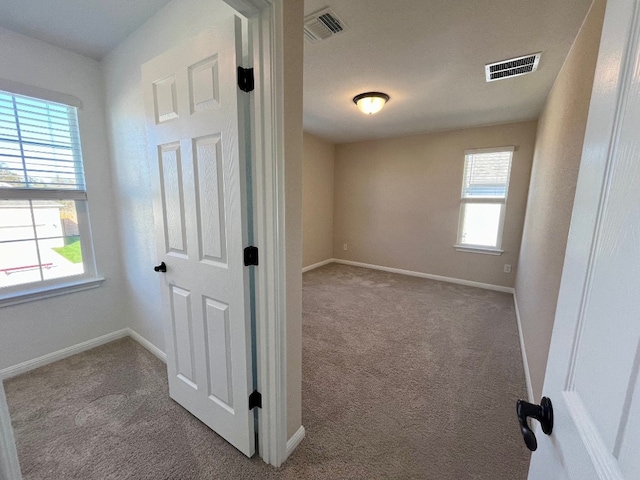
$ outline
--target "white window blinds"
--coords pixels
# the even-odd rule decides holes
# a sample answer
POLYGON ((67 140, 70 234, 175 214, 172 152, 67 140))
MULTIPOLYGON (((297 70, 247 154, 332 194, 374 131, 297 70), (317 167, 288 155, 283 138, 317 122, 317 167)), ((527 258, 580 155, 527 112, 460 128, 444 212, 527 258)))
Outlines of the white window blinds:
POLYGON ((13 94, 0 91, 0 197, 7 199, 86 199, 86 194, 76 109, 75 107, 13 94))
POLYGON ((513 150, 514 149, 510 148, 499 151, 470 151, 466 152, 463 178, 462 195, 462 199, 506 199, 507 195, 513 150))

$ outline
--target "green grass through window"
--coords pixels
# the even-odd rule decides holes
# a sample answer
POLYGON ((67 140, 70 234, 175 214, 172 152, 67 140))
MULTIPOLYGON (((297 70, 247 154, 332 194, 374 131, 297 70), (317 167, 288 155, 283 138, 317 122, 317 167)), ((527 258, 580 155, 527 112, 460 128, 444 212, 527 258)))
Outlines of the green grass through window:
POLYGON ((75 264, 82 262, 82 257, 81 246, 79 238, 77 238, 69 243, 63 247, 54 248, 52 249, 66 259, 75 264))

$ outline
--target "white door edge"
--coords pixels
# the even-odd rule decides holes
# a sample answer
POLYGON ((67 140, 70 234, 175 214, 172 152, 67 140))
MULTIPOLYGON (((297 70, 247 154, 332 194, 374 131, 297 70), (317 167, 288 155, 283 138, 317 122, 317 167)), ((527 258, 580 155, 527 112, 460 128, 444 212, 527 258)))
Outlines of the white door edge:
POLYGON ((259 411, 259 455, 267 463, 279 468, 291 452, 287 448, 287 421, 286 286, 285 281, 286 253, 285 248, 284 117, 284 87, 283 40, 283 0, 223 0, 238 12, 249 18, 249 38, 252 43, 255 84, 252 109, 253 141, 253 157, 255 241, 260 250, 260 264, 256 269, 256 309, 258 372, 258 388, 262 395, 262 407, 259 411))

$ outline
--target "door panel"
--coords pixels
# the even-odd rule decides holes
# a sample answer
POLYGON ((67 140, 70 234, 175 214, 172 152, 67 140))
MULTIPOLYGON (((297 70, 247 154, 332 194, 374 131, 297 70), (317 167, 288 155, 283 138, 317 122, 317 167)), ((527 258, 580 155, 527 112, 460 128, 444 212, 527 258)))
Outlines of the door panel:
POLYGON ((159 79, 153 82, 153 108, 156 125, 178 117, 178 113, 176 87, 176 76, 172 74, 162 79, 159 79))
POLYGON ((184 205, 181 156, 179 142, 159 146, 159 168, 161 176, 161 192, 165 229, 165 243, 167 247, 167 252, 186 254, 186 236, 184 216, 184 205))
POLYGON ((189 78, 190 104, 190 112, 193 113, 213 108, 220 108, 218 68, 218 60, 217 55, 213 55, 188 68, 189 78))
POLYGON ((168 268, 161 281, 167 316, 167 364, 170 396, 249 457, 254 453, 253 415, 248 408, 248 397, 252 386, 248 275, 243 264, 243 248, 247 243, 247 226, 244 159, 243 97, 237 86, 236 72, 241 50, 241 24, 239 19, 230 17, 190 41, 155 58, 143 66, 143 76, 149 148, 157 160, 155 215, 159 262, 163 260, 168 268))
POLYGON ((193 340, 193 331, 191 305, 191 292, 175 286, 171 286, 172 304, 171 318, 175 343, 176 359, 175 357, 176 364, 175 369, 180 379, 184 381, 193 388, 197 389, 195 373, 195 364, 193 340))
POLYGON ((209 370, 209 394, 212 400, 220 402, 231 409, 233 408, 232 393, 231 385, 232 381, 231 371, 229 335, 229 306, 221 302, 204 297, 205 304, 206 330, 206 341, 208 365, 218 365, 219 368, 209 370))
POLYGON ((226 250, 223 184, 222 180, 223 176, 221 160, 220 135, 213 135, 193 140, 193 144, 196 202, 198 233, 201 260, 217 263, 222 265, 226 264, 226 250))

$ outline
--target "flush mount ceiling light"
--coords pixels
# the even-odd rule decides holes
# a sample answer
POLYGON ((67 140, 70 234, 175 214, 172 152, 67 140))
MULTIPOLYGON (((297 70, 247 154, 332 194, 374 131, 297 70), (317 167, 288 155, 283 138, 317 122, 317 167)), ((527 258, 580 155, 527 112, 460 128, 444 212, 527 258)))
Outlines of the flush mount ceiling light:
POLYGON ((370 115, 379 112, 390 98, 388 94, 377 92, 368 92, 357 95, 353 99, 354 103, 358 106, 359 110, 364 113, 370 115))

